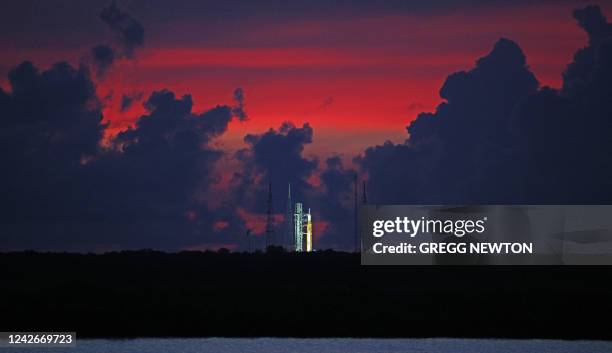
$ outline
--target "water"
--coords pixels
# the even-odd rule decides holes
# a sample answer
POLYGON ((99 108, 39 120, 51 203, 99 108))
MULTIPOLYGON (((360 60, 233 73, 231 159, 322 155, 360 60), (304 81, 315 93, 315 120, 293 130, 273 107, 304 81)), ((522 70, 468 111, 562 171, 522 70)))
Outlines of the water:
POLYGON ((171 339, 153 339, 105 340, 77 340, 77 346, 72 348, 0 348, 0 352, 45 352, 56 353, 60 352, 77 353, 196 353, 204 352, 225 353, 389 353, 435 352, 444 353, 450 352, 468 353, 515 353, 519 352, 548 353, 612 353, 612 342, 590 341, 530 340, 448 339, 332 339, 293 339, 271 338, 244 339, 226 338, 171 339))

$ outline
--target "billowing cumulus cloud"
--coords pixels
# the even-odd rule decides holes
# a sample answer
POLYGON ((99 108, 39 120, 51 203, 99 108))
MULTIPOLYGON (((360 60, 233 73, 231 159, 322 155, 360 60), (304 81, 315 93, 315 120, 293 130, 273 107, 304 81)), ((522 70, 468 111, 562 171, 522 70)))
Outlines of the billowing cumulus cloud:
POLYGON ((562 90, 544 89, 532 96, 518 109, 516 125, 521 135, 522 147, 520 157, 524 164, 526 198, 531 201, 542 200, 547 202, 604 203, 612 199, 612 138, 612 98, 612 25, 608 23, 598 7, 591 6, 574 11, 574 15, 579 25, 589 34, 589 45, 577 51, 563 76, 564 80, 562 90))
POLYGON ((57 64, 47 71, 40 71, 29 62, 25 62, 10 72, 11 92, 0 91, 0 114, 1 150, 4 169, 0 181, 2 195, 0 226, 3 234, 0 245, 2 249, 21 248, 89 250, 147 247, 165 249, 175 249, 217 242, 235 242, 233 238, 214 238, 226 234, 241 234, 241 220, 235 220, 230 207, 222 205, 212 209, 205 203, 195 199, 196 192, 206 193, 211 184, 217 182, 213 168, 223 152, 212 147, 212 140, 224 133, 234 117, 231 106, 219 106, 200 114, 192 113, 192 100, 190 96, 176 97, 171 91, 163 90, 152 93, 145 102, 147 113, 139 118, 134 127, 122 132, 103 149, 100 144, 105 125, 101 124, 101 111, 88 70, 76 69, 65 63, 57 64), (220 229, 216 226, 220 220, 232 220, 230 224, 220 229))
POLYGON ((209 140, 223 133, 232 117, 229 107, 221 106, 199 115, 191 114, 192 103, 191 96, 176 97, 171 91, 163 90, 152 93, 145 103, 149 113, 139 118, 135 127, 120 133, 113 141, 116 151, 103 156, 92 164, 101 164, 100 172, 116 179, 107 192, 116 193, 118 198, 122 195, 125 212, 138 213, 149 210, 163 218, 166 215, 179 215, 187 211, 184 206, 189 204, 191 193, 196 187, 204 187, 210 183, 211 168, 222 152, 208 147, 209 140), (129 197, 133 197, 134 203, 126 202, 129 197))
POLYGON ((2 223, 2 245, 19 244, 23 246, 34 246, 41 243, 49 244, 51 235, 47 238, 48 230, 35 224, 43 223, 59 227, 60 219, 69 222, 78 203, 86 202, 84 190, 80 187, 83 176, 82 162, 99 152, 98 142, 101 138, 104 127, 101 123, 101 114, 93 85, 85 69, 76 69, 66 63, 59 63, 45 71, 40 71, 31 62, 23 62, 9 73, 11 93, 0 92, 0 152, 4 170, 0 175, 0 192, 3 196, 0 205, 0 219, 2 223))
POLYGON ((527 202, 535 203, 602 202, 612 197, 612 168, 609 156, 612 151, 611 135, 612 89, 612 48, 609 26, 597 7, 588 7, 573 14, 589 35, 589 46, 578 51, 564 75, 563 89, 559 92, 549 88, 538 89, 537 81, 527 66, 525 57, 517 44, 505 39, 499 40, 488 55, 478 60, 474 69, 449 75, 439 94, 445 101, 432 113, 422 113, 408 128, 409 137, 404 144, 389 143, 368 148, 356 161, 368 176, 371 194, 375 202, 446 203, 527 202))
POLYGON ((291 183, 293 197, 297 200, 304 200, 305 195, 312 187, 308 179, 315 171, 318 165, 318 161, 302 155, 305 145, 312 143, 313 139, 313 129, 308 123, 299 128, 290 123, 285 123, 277 130, 272 128, 261 134, 248 134, 244 139, 248 147, 236 152, 236 157, 242 164, 241 170, 235 174, 232 183, 237 204, 243 205, 247 210, 257 213, 264 213, 269 182, 271 181, 276 188, 273 203, 279 207, 275 211, 282 214, 285 210, 287 186, 291 183))
POLYGON ((88 165, 92 174, 89 179, 101 179, 107 181, 104 189, 98 189, 100 212, 106 213, 108 223, 124 218, 138 226, 129 240, 129 245, 137 247, 148 243, 157 248, 170 248, 209 242, 216 221, 215 210, 209 209, 207 204, 198 202, 195 198, 196 191, 206 193, 211 184, 215 182, 214 165, 224 153, 210 146, 211 140, 224 133, 233 117, 230 106, 218 106, 201 114, 193 114, 192 109, 193 103, 189 94, 178 98, 172 91, 162 90, 152 93, 144 104, 149 113, 140 117, 134 127, 120 133, 113 141, 113 150, 102 155, 88 165))
POLYGON ((504 38, 496 43, 492 51, 486 56, 478 60, 474 69, 449 75, 439 93, 446 101, 438 106, 435 113, 421 113, 408 128, 409 137, 404 144, 387 143, 381 146, 370 147, 356 160, 368 175, 371 194, 375 202, 450 203, 457 202, 485 202, 489 200, 505 201, 514 196, 508 188, 515 181, 508 164, 512 159, 513 138, 510 127, 513 110, 517 103, 536 92, 537 81, 526 65, 524 55, 516 43, 504 38))
POLYGON ((324 236, 319 238, 317 245, 319 249, 331 248, 352 251, 354 247, 353 233, 354 229, 354 180, 356 171, 343 165, 341 158, 338 156, 332 156, 326 159, 325 168, 321 171, 320 178, 320 186, 311 197, 311 199, 315 207, 315 216, 324 222, 322 229, 318 229, 324 232, 324 236))

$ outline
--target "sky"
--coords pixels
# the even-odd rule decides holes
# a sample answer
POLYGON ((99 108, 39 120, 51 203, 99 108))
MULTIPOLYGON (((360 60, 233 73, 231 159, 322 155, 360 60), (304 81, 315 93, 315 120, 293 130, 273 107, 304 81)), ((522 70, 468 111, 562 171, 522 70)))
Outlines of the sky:
POLYGON ((605 54, 610 33, 605 17, 612 12, 612 3, 607 1, 324 1, 160 1, 26 1, 0 4, 0 134, 6 171, 0 184, 8 196, 0 213, 0 250, 32 248, 104 251, 147 247, 173 250, 188 249, 245 248, 244 232, 251 229, 261 243, 269 181, 273 182, 275 231, 281 235, 287 183, 292 183, 295 197, 313 207, 316 240, 322 248, 351 249, 353 175, 368 183, 369 196, 378 202, 566 202, 607 200, 609 166, 598 159, 607 152, 607 67, 605 54), (584 172, 557 175, 572 156, 584 172), (531 180, 539 180, 550 188, 532 189, 531 180), (589 174, 601 175, 601 179, 584 181, 589 174))
MULTIPOLYGON (((317 128, 317 138, 307 151, 316 155, 339 153, 347 156, 360 152, 365 145, 391 140, 397 143, 405 138, 404 127, 422 111, 433 111, 441 100, 437 92, 448 73, 471 67, 475 57, 483 55, 499 37, 507 37, 519 43, 529 59, 528 63, 542 84, 559 87, 563 70, 577 48, 585 44, 586 37, 569 15, 577 2, 441 2, 435 6, 415 2, 382 2, 378 7, 364 2, 315 2, 311 5, 295 2, 265 1, 256 5, 238 1, 220 5, 216 2, 180 2, 171 6, 161 1, 119 1, 120 5, 146 27, 145 44, 128 60, 121 60, 98 84, 101 95, 114 93, 104 113, 114 133, 132 124, 142 111, 140 101, 129 111, 119 112, 120 93, 144 92, 143 97, 155 89, 168 88, 179 94, 192 94, 197 112, 231 100, 233 89, 243 87, 247 98, 249 121, 233 124, 222 140, 230 149, 240 148, 245 134, 251 131, 263 131, 289 120, 297 124, 308 122, 317 128)), ((82 4, 71 1, 46 2, 26 1, 19 4, 4 4, 10 9, 2 11, 0 43, 4 49, 0 55, 0 76, 5 78, 8 71, 25 58, 44 68, 61 59, 77 64, 91 44, 113 36, 98 18, 99 9, 106 5, 105 1, 82 4)))

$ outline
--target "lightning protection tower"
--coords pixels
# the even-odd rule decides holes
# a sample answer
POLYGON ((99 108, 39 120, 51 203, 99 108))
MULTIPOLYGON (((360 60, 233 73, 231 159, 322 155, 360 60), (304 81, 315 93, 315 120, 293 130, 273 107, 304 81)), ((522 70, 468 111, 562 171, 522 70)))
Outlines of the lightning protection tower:
POLYGON ((356 173, 354 175, 354 248, 355 252, 359 252, 360 250, 359 230, 358 217, 359 200, 358 199, 358 177, 356 173))
POLYGON ((266 230, 265 228, 266 236, 266 248, 270 246, 274 245, 274 239, 273 220, 272 215, 273 211, 272 198, 272 184, 270 180, 269 185, 267 204, 267 209, 266 230))
POLYGON ((294 226, 294 217, 292 200, 291 195, 291 185, 289 182, 288 187, 288 195, 286 212, 285 217, 285 227, 284 242, 283 246, 288 250, 294 250, 295 248, 294 241, 295 243, 294 234, 295 231, 294 226))

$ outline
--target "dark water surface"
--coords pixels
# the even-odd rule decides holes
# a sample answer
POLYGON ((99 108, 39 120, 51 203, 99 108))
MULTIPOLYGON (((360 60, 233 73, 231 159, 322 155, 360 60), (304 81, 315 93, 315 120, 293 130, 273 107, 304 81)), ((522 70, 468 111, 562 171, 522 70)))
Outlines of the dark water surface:
POLYGON ((360 353, 438 352, 481 353, 493 352, 498 353, 530 352, 539 353, 612 353, 612 342, 592 341, 530 340, 462 339, 350 339, 343 338, 331 339, 296 339, 268 338, 246 339, 224 338, 172 339, 143 339, 113 340, 96 339, 92 340, 77 340, 77 347, 68 348, 0 348, 0 352, 50 352, 89 353, 128 353, 135 352, 158 353, 188 353, 205 352, 228 353, 339 353, 343 352, 360 353))

